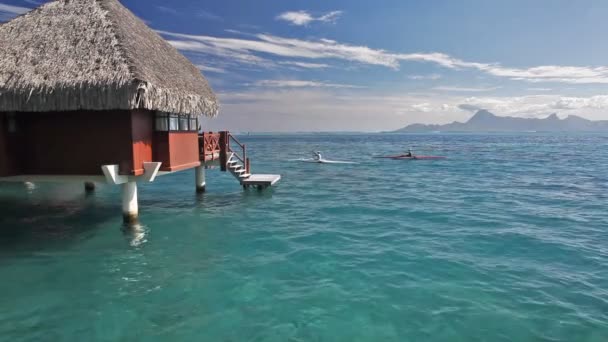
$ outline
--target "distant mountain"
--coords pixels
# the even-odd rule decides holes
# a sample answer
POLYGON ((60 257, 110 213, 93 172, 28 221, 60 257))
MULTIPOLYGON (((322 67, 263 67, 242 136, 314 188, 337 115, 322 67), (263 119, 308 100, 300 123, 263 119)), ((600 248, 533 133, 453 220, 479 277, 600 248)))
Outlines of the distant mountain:
POLYGON ((600 121, 592 121, 576 116, 569 116, 564 119, 560 119, 556 114, 552 114, 546 118, 542 119, 507 117, 501 117, 493 114, 486 110, 479 110, 465 123, 458 122, 442 125, 437 125, 413 124, 394 132, 430 132, 434 131, 451 132, 521 132, 532 131, 555 132, 561 132, 594 131, 592 132, 608 131, 608 120, 600 121))

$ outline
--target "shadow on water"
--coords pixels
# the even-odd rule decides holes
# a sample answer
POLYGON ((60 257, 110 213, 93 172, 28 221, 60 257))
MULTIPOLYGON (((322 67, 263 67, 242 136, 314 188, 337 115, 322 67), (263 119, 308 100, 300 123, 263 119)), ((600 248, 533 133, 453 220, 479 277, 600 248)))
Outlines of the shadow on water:
MULTIPOLYGON (((115 200, 119 195, 115 189, 101 187, 93 192, 86 192, 82 185, 15 183, 0 186, 0 255, 9 256, 16 253, 55 249, 68 248, 76 243, 81 243, 96 236, 100 230, 115 227, 118 234, 122 233, 130 246, 136 247, 146 243, 149 229, 142 221, 128 225, 122 223, 120 203, 115 200)), ((194 211, 212 215, 232 210, 238 210, 249 203, 264 204, 273 198, 273 188, 260 191, 254 188, 243 191, 240 187, 235 187, 233 191, 223 192, 212 191, 200 194, 193 192, 185 196, 170 192, 150 193, 140 199, 140 206, 143 210, 143 216, 147 213, 162 213, 170 215, 194 211)))
POLYGON ((37 250, 68 245, 75 242, 88 239, 94 235, 96 230, 104 227, 106 222, 120 220, 120 208, 103 204, 93 196, 82 193, 78 196, 72 196, 68 198, 55 198, 47 196, 40 196, 24 197, 23 194, 16 193, 12 196, 0 196, 0 253, 4 254, 26 250, 37 250))

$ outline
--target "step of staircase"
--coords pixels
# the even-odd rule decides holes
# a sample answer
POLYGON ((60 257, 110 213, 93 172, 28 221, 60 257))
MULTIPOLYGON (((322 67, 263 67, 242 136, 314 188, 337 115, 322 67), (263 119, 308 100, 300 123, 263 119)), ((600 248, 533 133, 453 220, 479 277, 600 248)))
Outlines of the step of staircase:
POLYGON ((246 188, 253 186, 261 189, 269 187, 277 183, 281 179, 280 175, 259 174, 257 175, 248 173, 246 169, 237 158, 234 157, 234 154, 230 154, 228 159, 226 163, 227 168, 234 177, 246 188))
POLYGON ((252 175, 246 179, 241 180, 241 184, 246 187, 255 186, 261 188, 266 188, 271 186, 277 183, 281 179, 281 175, 263 174, 256 175, 252 175))

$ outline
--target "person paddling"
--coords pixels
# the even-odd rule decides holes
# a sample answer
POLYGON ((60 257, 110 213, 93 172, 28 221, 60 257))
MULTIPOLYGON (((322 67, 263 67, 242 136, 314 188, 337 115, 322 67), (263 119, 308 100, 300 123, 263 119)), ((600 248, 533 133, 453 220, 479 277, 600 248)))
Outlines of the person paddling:
POLYGON ((405 155, 405 157, 411 157, 409 158, 413 157, 413 154, 411 149, 412 148, 408 149, 408 151, 405 155))
POLYGON ((317 161, 320 161, 322 159, 322 155, 321 155, 320 151, 313 151, 312 153, 313 155, 313 159, 317 161))

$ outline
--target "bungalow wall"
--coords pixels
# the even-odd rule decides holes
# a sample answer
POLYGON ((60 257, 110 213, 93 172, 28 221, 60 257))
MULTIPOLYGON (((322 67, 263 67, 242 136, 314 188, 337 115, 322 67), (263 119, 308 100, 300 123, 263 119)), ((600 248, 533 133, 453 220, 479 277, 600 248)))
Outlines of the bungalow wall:
POLYGON ((71 112, 21 113, 16 114, 16 132, 12 138, 8 154, 15 159, 17 166, 12 174, 33 175, 102 175, 101 164, 119 164, 121 174, 143 174, 143 161, 150 161, 152 157, 151 143, 153 118, 150 112, 136 111, 75 111, 71 112))
POLYGON ((6 116, 2 113, 0 113, 0 176, 5 176, 9 174, 9 157, 8 152, 7 131, 6 116))
POLYGON ((200 164, 200 158, 198 136, 198 132, 179 132, 165 131, 163 132, 155 132, 154 139, 154 160, 162 162, 160 171, 178 171, 199 166, 200 164))
POLYGON ((116 110, 114 111, 83 111, 36 113, 16 113, 16 133, 9 133, 7 129, 7 115, 0 112, 0 176, 21 175, 102 175, 101 166, 107 164, 117 164, 122 175, 143 175, 143 162, 156 161, 162 162, 161 171, 178 171, 200 165, 197 131, 154 131, 155 113, 147 110, 138 110, 128 111, 116 110))

